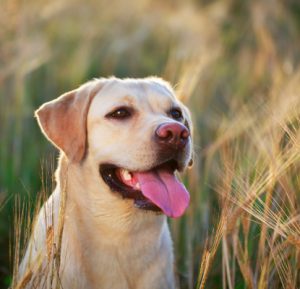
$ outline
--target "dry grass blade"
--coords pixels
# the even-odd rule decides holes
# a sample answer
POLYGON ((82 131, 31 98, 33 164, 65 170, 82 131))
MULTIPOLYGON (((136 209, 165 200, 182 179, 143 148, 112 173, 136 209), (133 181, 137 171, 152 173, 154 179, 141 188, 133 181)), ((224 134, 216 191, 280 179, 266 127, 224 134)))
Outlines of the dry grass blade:
POLYGON ((21 245, 20 243, 22 239, 21 233, 22 231, 21 230, 22 226, 21 225, 24 219, 24 207, 21 206, 21 203, 20 198, 17 197, 15 201, 15 206, 16 210, 14 214, 15 218, 14 223, 15 223, 15 227, 14 234, 15 234, 14 241, 15 254, 14 255, 14 265, 15 263, 13 274, 13 281, 14 279, 12 286, 14 288, 16 280, 17 280, 20 258, 19 254, 21 245))
POLYGON ((223 266, 223 270, 224 274, 223 279, 223 288, 226 288, 226 280, 227 282, 229 289, 233 289, 234 287, 234 279, 231 273, 230 262, 229 250, 227 240, 225 236, 223 236, 222 241, 222 248, 223 266))
POLYGON ((204 250, 202 257, 201 262, 200 268, 198 276, 197 289, 203 289, 205 286, 206 281, 216 253, 223 236, 225 232, 227 220, 228 220, 229 208, 227 207, 228 208, 224 208, 220 217, 215 233, 214 233, 210 242, 207 241, 204 250), (208 244, 210 243, 211 245, 208 244))
POLYGON ((6 198, 4 193, 0 192, 0 212, 2 209, 9 200, 10 199, 6 198))
POLYGON ((295 280, 292 271, 289 258, 289 255, 286 250, 290 250, 285 242, 281 242, 278 240, 274 242, 270 242, 270 235, 268 238, 268 242, 274 263, 280 278, 282 287, 285 289, 296 289, 295 280))

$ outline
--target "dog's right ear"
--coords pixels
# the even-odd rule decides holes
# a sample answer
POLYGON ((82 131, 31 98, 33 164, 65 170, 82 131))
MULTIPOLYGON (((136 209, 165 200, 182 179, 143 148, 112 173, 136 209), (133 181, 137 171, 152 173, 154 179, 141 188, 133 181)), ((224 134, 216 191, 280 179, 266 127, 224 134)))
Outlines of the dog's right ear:
POLYGON ((58 148, 64 152, 68 159, 75 162, 79 162, 84 158, 86 151, 87 129, 87 115, 91 101, 100 89, 100 85, 87 84, 75 90, 65 93, 58 98, 42 105, 35 113, 42 131, 49 140, 58 148))

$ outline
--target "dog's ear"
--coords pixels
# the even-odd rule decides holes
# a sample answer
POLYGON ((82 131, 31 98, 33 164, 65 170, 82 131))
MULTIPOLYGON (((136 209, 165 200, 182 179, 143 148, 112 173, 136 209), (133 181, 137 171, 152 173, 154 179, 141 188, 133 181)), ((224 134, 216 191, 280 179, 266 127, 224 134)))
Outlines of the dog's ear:
POLYGON ((87 129, 87 115, 91 101, 100 89, 100 87, 92 84, 87 84, 77 89, 66 93, 54 100, 44 104, 34 113, 42 130, 46 137, 58 148, 64 152, 68 159, 75 162, 79 162, 84 158, 86 151, 87 129))

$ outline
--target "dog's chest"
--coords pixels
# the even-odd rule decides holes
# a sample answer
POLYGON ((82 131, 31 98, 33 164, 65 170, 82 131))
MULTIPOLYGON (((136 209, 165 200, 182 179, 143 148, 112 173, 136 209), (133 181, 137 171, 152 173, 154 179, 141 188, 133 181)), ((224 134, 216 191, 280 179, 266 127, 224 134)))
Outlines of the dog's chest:
MULTIPOLYGON (((145 243, 145 237, 139 238, 134 238, 118 243, 110 242, 100 243, 85 242, 86 246, 79 248, 66 246, 65 271, 64 278, 65 288, 75 288, 128 289, 156 288, 147 286, 157 283, 158 288, 163 288, 169 286, 165 288, 172 288, 173 277, 172 268, 173 259, 168 228, 166 227, 161 238, 156 240, 156 242, 150 241, 145 243), (76 252, 72 255, 68 252, 76 252)), ((74 241, 71 245, 74 246, 74 241)))

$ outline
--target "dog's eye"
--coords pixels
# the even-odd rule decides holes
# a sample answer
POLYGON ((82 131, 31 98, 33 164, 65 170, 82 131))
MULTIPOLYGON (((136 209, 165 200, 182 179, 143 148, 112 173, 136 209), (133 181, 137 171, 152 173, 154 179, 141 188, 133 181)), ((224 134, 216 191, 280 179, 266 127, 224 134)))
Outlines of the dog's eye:
POLYGON ((182 120, 183 118, 182 111, 178 108, 174 108, 172 109, 171 109, 169 113, 172 118, 176 120, 182 120))
POLYGON ((126 107, 121 107, 111 112, 106 115, 107 118, 120 119, 126 119, 132 116, 132 110, 126 107))

